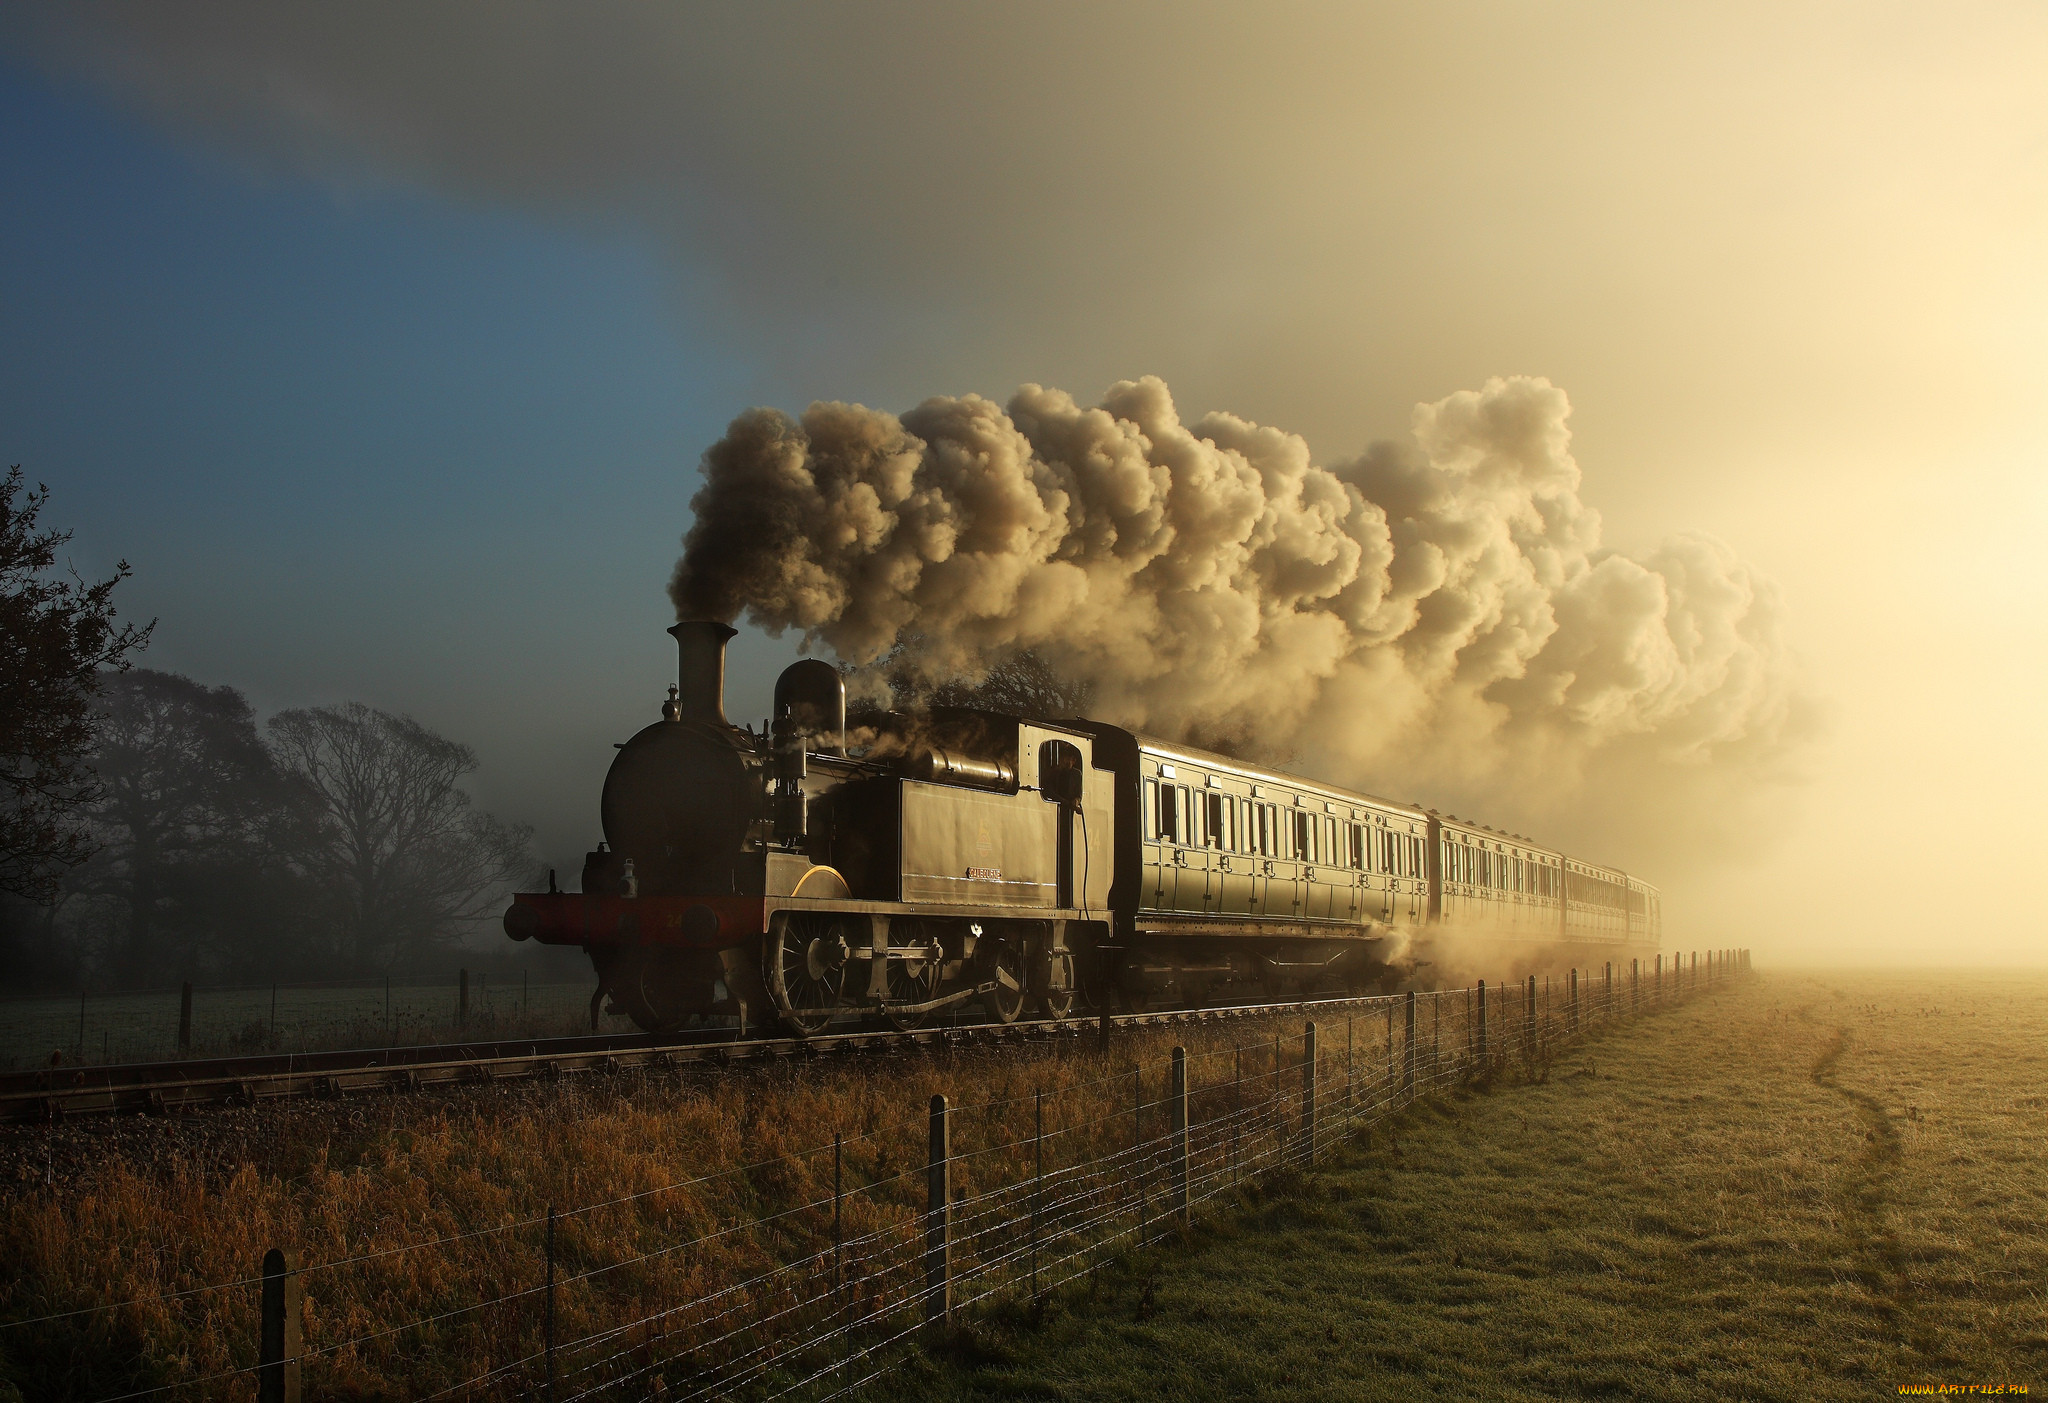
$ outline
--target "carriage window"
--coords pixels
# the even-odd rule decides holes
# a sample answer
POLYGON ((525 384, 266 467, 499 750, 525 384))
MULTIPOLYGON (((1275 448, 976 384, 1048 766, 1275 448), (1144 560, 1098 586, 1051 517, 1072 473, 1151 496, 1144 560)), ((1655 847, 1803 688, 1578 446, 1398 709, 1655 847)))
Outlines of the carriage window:
POLYGON ((1158 789, 1156 834, 1161 840, 1178 841, 1179 826, 1178 817, 1177 788, 1171 785, 1159 785, 1158 789))
POLYGON ((1196 805, 1188 786, 1179 786, 1181 825, 1179 841, 1185 845, 1199 845, 1202 841, 1200 829, 1202 815, 1196 805))
POLYGON ((1223 794, 1211 791, 1205 795, 1208 821, 1208 845, 1215 848, 1227 849, 1232 846, 1228 839, 1228 817, 1233 811, 1223 794))
POLYGON ((1295 852, 1304 861, 1313 861, 1312 837, 1308 815, 1296 809, 1293 815, 1293 836, 1295 852))
POLYGON ((1353 870, 1363 870, 1365 865, 1364 856, 1364 833, 1360 825, 1352 824, 1349 830, 1349 841, 1348 864, 1353 870))

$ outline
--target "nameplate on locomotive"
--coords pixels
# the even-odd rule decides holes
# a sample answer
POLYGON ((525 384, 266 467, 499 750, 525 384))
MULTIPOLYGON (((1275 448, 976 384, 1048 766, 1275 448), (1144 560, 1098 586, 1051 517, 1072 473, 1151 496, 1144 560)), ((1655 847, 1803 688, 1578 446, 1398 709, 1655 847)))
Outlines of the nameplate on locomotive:
POLYGON ((1002 878, 1001 868, 972 866, 966 869, 967 879, 973 881, 1000 882, 1002 878))

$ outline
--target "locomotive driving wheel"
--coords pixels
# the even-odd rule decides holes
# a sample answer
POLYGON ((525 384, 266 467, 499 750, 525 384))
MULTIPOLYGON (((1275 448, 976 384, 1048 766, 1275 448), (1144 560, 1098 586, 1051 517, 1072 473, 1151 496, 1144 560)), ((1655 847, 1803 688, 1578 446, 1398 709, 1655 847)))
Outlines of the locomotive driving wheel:
POLYGON ((1025 1001, 1025 969, 1022 956, 1015 946, 1005 941, 997 944, 989 966, 990 976, 996 987, 982 1000, 990 1016, 997 1023, 1006 1025, 1015 1022, 1021 1014, 1025 1001))
POLYGON ((926 1003, 936 998, 941 974, 941 964, 938 958, 912 958, 897 956, 889 959, 886 976, 888 995, 883 1010, 886 1021, 897 1031, 909 1032, 923 1026, 930 1016, 929 1011, 911 1012, 901 1011, 899 1006, 926 1003))
POLYGON ((1076 1000, 1075 991, 1071 987, 1063 989, 1049 990, 1044 999, 1045 1012, 1053 1022, 1062 1022, 1072 1015, 1076 1000))
POLYGON ((798 1036, 811 1036, 825 1029, 840 1006, 849 948, 840 922, 825 916, 796 913, 777 923, 765 950, 765 980, 782 1021, 798 1036))

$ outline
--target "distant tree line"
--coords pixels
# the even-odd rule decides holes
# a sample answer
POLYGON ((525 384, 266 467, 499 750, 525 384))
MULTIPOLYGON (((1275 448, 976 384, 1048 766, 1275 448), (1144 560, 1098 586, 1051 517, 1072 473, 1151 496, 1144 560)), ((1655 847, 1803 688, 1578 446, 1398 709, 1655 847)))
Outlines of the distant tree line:
POLYGON ((507 887, 531 877, 530 831, 477 810, 459 784, 478 764, 473 751, 406 718, 354 703, 281 712, 261 727, 241 692, 130 664, 150 632, 116 622, 110 594, 128 568, 97 584, 55 577, 56 552, 69 535, 37 529, 45 492, 24 493, 18 468, 0 484, 0 990, 152 986, 183 980, 254 982, 403 972, 431 961, 498 908, 507 887))

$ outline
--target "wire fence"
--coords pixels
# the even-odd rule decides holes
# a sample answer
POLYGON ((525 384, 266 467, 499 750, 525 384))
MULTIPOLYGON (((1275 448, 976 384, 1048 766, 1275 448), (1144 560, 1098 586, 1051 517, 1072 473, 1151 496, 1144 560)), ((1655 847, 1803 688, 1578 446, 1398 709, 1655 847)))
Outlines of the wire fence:
MULTIPOLYGON (((591 980, 534 981, 521 974, 493 979, 488 973, 456 971, 443 978, 236 986, 194 986, 157 990, 0 999, 0 1071, 42 1066, 131 1064, 183 1058, 413 1046, 461 1038, 503 1040, 571 1035, 591 1031, 591 980)), ((602 1031, 628 1031, 633 1027, 623 1015, 599 1013, 602 1031)))
POLYGON ((1326 1146, 1425 1097, 1523 1065, 1532 1071, 1586 1032, 1676 1003, 1747 970, 1746 951, 1437 992, 1327 1002, 1310 1022, 1192 1025, 1169 1054, 1111 1070, 1105 1057, 1067 1063, 1073 1076, 1031 1094, 954 1107, 943 1097, 829 1142, 618 1198, 309 1266, 273 1250, 259 1276, 170 1295, 0 1323, 0 1352, 32 1346, 37 1331, 86 1328, 80 1317, 103 1317, 134 1340, 194 1314, 210 1317, 209 1338, 230 1343, 213 1358, 191 1353, 155 1374, 175 1379, 110 1397, 246 1398, 386 1396, 459 1399, 830 1399, 846 1396, 944 1336, 963 1313, 1047 1294, 1105 1262, 1181 1231, 1208 1206, 1274 1169, 1307 1167, 1326 1146), (421 1303, 418 1283, 440 1277, 439 1295, 421 1303))

